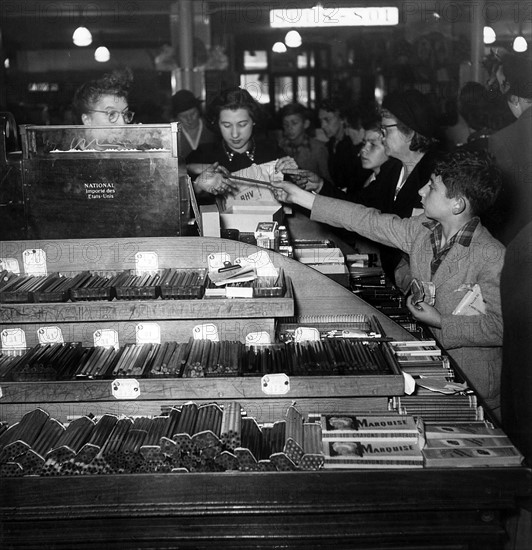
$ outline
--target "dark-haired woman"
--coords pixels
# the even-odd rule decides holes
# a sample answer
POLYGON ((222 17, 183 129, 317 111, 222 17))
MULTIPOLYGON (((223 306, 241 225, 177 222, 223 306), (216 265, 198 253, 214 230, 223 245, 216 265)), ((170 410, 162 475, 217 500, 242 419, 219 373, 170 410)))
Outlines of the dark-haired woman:
POLYGON ((76 91, 73 100, 73 108, 83 125, 92 126, 108 126, 130 124, 135 114, 129 110, 128 101, 129 92, 133 81, 133 76, 129 69, 105 74, 102 78, 89 81, 80 86, 76 91))
POLYGON ((215 142, 201 145, 186 158, 187 168, 191 174, 196 175, 208 170, 208 177, 200 176, 195 179, 194 186, 196 192, 206 192, 214 194, 224 194, 237 187, 220 174, 218 178, 212 177, 214 172, 210 167, 214 164, 228 172, 234 172, 248 168, 254 164, 260 165, 277 159, 285 155, 276 142, 260 136, 260 129, 265 120, 265 116, 261 105, 244 89, 238 87, 225 90, 211 102, 207 109, 207 118, 221 138, 215 142))

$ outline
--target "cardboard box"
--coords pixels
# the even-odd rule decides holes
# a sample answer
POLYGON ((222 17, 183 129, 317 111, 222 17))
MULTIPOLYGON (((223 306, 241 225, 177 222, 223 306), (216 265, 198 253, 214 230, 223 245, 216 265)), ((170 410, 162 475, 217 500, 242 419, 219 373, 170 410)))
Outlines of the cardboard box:
POLYGON ((345 259, 342 251, 338 248, 324 248, 320 247, 318 248, 294 248, 294 254, 295 258, 302 263, 307 264, 345 264, 345 259))
POLYGON ((237 229, 241 232, 245 232, 254 233, 258 223, 262 221, 273 221, 282 222, 283 215, 282 206, 279 204, 273 204, 269 202, 254 201, 249 203, 244 202, 240 204, 234 203, 226 209, 220 207, 220 217, 222 229, 237 229))
POLYGON ((202 232, 202 236, 209 237, 220 237, 220 216, 217 204, 209 204, 200 206, 201 220, 202 232))

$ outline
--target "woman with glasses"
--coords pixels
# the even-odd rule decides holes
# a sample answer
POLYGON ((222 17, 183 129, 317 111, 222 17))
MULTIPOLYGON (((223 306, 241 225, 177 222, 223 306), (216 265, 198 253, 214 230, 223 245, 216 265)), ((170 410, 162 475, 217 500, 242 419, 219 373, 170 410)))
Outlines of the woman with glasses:
POLYGON ((80 86, 75 93, 73 100, 73 107, 83 125, 92 126, 101 126, 122 125, 131 123, 135 114, 129 110, 128 103, 129 92, 133 79, 130 69, 105 74, 102 78, 87 82, 80 86))

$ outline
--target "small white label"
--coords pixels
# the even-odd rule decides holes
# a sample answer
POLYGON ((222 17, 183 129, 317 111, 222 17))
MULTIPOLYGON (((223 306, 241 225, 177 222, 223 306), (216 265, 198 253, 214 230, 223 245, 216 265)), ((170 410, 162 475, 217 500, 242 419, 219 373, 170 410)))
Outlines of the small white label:
POLYGON ((201 325, 196 325, 193 329, 193 338, 196 340, 205 340, 205 339, 217 342, 219 341, 218 329, 215 324, 210 323, 206 323, 201 325))
POLYGON ((0 258, 0 271, 6 270, 14 273, 18 275, 20 275, 20 269, 18 261, 14 258, 0 258))
POLYGON ((158 256, 156 252, 137 252, 135 255, 135 271, 137 276, 142 275, 147 273, 151 274, 155 274, 159 269, 159 265, 158 256))
POLYGON ((64 343, 62 332, 60 328, 56 326, 48 326, 39 328, 37 332, 38 340, 40 344, 60 343, 64 343))
POLYGON ((112 395, 117 399, 135 399, 140 396, 140 387, 139 382, 135 379, 115 379, 112 383, 112 395))
POLYGON ((13 351, 22 349, 26 348, 26 343, 25 332, 20 328, 11 328, 2 330, 1 335, 2 351, 13 351))
POLYGON ((298 327, 294 332, 294 341, 297 343, 307 341, 320 341, 320 335, 319 331, 315 328, 309 327, 298 327))
POLYGON ((136 326, 136 344, 161 344, 161 334, 160 327, 157 323, 153 322, 144 322, 146 323, 141 323, 136 326))
POLYGON ((226 253, 211 253, 207 258, 209 271, 216 271, 219 269, 225 267, 226 263, 231 261, 230 255, 226 253))
POLYGON ((284 395, 290 391, 290 379, 286 374, 282 373, 278 373, 274 374, 270 374, 266 375, 261 378, 261 388, 263 393, 267 395, 284 395))
POLYGON ((23 251, 23 256, 24 274, 32 276, 38 276, 47 275, 46 254, 44 250, 40 249, 28 249, 23 251))
POLYGON ((102 329, 94 332, 93 336, 94 346, 97 347, 114 347, 115 349, 119 349, 118 331, 111 329, 102 329))
POLYGON ((256 332, 248 333, 246 336, 245 342, 247 346, 264 345, 271 344, 271 338, 269 333, 265 331, 256 332))

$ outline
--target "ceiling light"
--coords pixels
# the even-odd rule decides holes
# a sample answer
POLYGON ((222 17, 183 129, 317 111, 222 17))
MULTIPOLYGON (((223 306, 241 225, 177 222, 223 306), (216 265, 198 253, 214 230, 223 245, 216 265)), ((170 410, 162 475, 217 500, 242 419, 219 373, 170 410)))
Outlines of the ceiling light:
POLYGON ((285 42, 286 46, 293 48, 295 48, 300 47, 302 43, 302 39, 301 36, 298 31, 294 30, 292 30, 287 32, 284 42, 285 42))
POLYGON ((284 53, 288 50, 287 49, 286 45, 282 42, 278 41, 272 47, 272 51, 276 53, 284 53))
POLYGON ((102 62, 100 63, 108 62, 110 59, 110 52, 108 48, 104 46, 100 46, 95 50, 94 57, 97 62, 102 62))
POLYGON ((524 52, 527 50, 528 46, 527 42, 523 36, 518 36, 514 39, 513 46, 513 50, 517 52, 524 52))
POLYGON ((74 32, 72 37, 74 45, 81 47, 89 46, 92 42, 92 35, 90 31, 85 27, 78 27, 74 32))
POLYGON ((483 40, 484 44, 493 44, 496 40, 496 34, 493 28, 489 26, 484 26, 483 31, 483 40))

